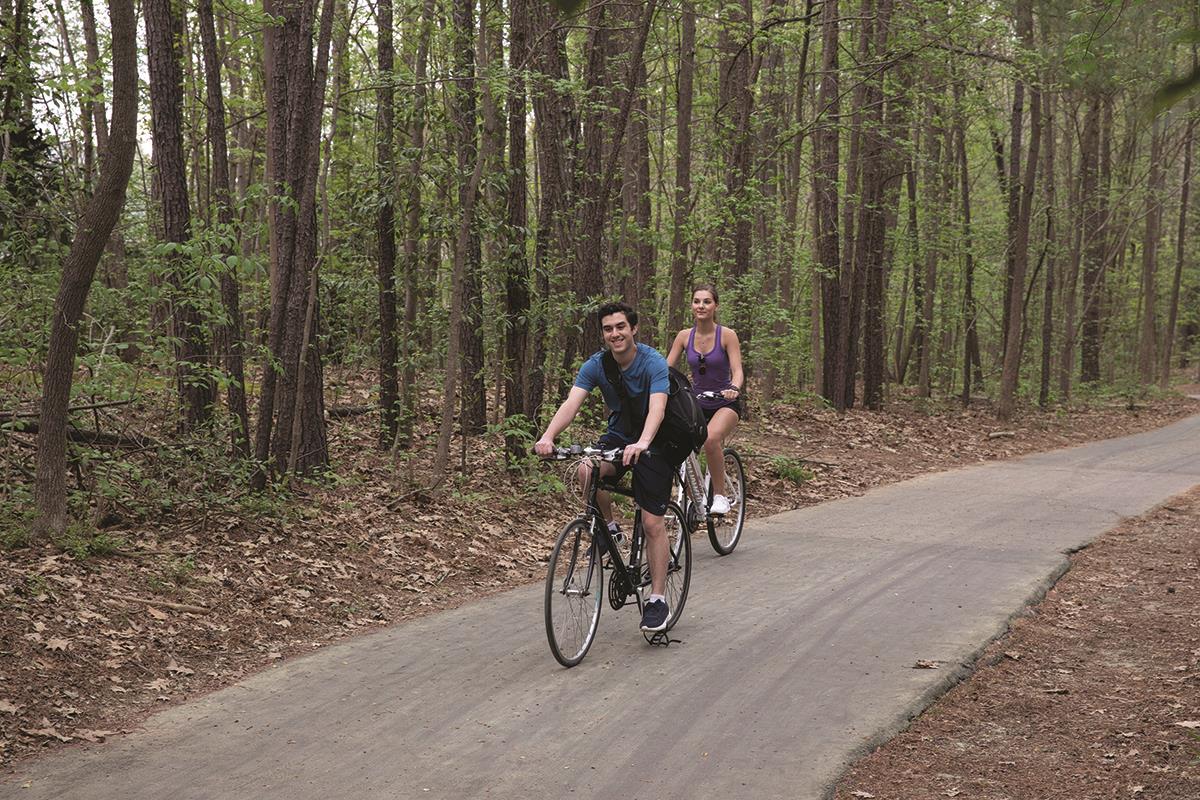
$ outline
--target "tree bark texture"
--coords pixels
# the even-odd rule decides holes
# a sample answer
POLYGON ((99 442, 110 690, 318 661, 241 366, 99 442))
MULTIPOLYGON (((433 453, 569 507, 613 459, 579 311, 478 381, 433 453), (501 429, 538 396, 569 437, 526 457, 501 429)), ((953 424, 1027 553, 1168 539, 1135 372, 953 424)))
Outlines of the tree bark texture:
POLYGON ((691 176, 691 148, 692 114, 696 60, 696 21, 695 2, 684 0, 682 5, 681 32, 678 63, 676 106, 676 148, 672 252, 668 301, 669 331, 674 332, 683 326, 690 303, 690 295, 687 290, 689 237, 686 225, 690 217, 692 199, 691 176))
POLYGON ((817 268, 820 272, 824 351, 821 394, 840 411, 844 410, 844 385, 836 381, 840 317, 840 270, 838 216, 839 131, 835 121, 840 111, 838 68, 839 13, 837 0, 826 0, 821 9, 822 43, 822 74, 817 101, 817 111, 823 118, 813 134, 814 242, 817 268))
POLYGON ((385 450, 393 445, 398 432, 399 398, 397 331, 395 212, 395 176, 393 160, 394 140, 394 84, 393 11, 392 0, 377 0, 378 44, 377 48, 379 83, 376 93, 377 115, 376 165, 379 196, 376 225, 378 248, 378 294, 380 339, 380 417, 379 446, 385 450))
MULTIPOLYGON (((481 157, 478 144, 477 123, 478 90, 475 74, 475 17, 473 0, 453 0, 453 72, 455 79, 451 96, 452 117, 455 127, 458 180, 458 209, 460 217, 469 209, 472 215, 476 214, 478 197, 467 197, 476 163, 481 157)), ((460 324, 461 362, 447 361, 447 369, 454 369, 456 362, 461 372, 461 424, 464 434, 481 434, 486 426, 486 395, 484 369, 484 348, 482 318, 482 250, 477 218, 473 215, 467 222, 468 237, 463 276, 463 292, 460 324)))
POLYGON ((167 279, 172 288, 171 309, 172 334, 176 341, 176 378, 182 413, 180 427, 187 430, 209 419, 214 398, 213 381, 208 373, 209 349, 204 323, 195 296, 199 291, 198 276, 184 249, 191 237, 190 209, 182 134, 183 79, 179 45, 183 35, 183 12, 174 6, 174 0, 143 0, 143 11, 145 19, 150 88, 155 193, 160 203, 163 223, 162 236, 164 243, 174 246, 165 257, 167 279))
POLYGON ((1161 225, 1163 196, 1165 192, 1165 173, 1162 168, 1164 131, 1162 116, 1155 119, 1152 126, 1149 170, 1147 182, 1147 206, 1142 254, 1142 270, 1141 293, 1143 310, 1139 336, 1138 367, 1142 382, 1148 384, 1154 383, 1157 364, 1156 354, 1157 318, 1157 265, 1161 225))
MULTIPOLYGON (((1163 340, 1159 378, 1160 389, 1166 390, 1169 384, 1179 306, 1180 292, 1185 255, 1192 162, 1196 122, 1192 115, 1187 124, 1183 142, 1184 160, 1181 181, 1179 208, 1179 218, 1176 235, 1175 266, 1168 309, 1168 315, 1163 340)), ((1194 103, 1189 106, 1189 111, 1194 111, 1194 103)))
POLYGON ((1105 225, 1106 203, 1102 197, 1099 176, 1101 110, 1102 98, 1097 92, 1089 96, 1081 137, 1080 162, 1080 190, 1081 212, 1080 222, 1083 244, 1083 293, 1082 324, 1080 340, 1080 380, 1087 384, 1100 379, 1101 315, 1102 275, 1106 253, 1105 240, 1105 225))
MULTIPOLYGON (((324 417, 322 365, 313 334, 307 335, 313 270, 316 266, 316 173, 319 162, 319 132, 335 0, 326 0, 320 19, 315 67, 311 48, 316 0, 270 0, 266 12, 281 18, 281 24, 265 28, 264 60, 267 88, 268 155, 270 199, 271 307, 269 325, 269 349, 278 366, 264 371, 254 455, 263 467, 273 460, 276 470, 285 470, 290 462, 302 473, 328 462, 324 417), (298 413, 301 417, 298 455, 291 459, 293 419, 298 413), (300 358, 305 358, 304 383, 300 383, 300 358)), ((263 486, 266 474, 260 469, 251 485, 263 486)), ((313 326, 319 326, 319 306, 311 317, 313 326)))
POLYGON ((133 0, 112 0, 109 6, 112 47, 112 125, 100 163, 99 176, 93 196, 86 205, 65 260, 51 320, 37 438, 36 491, 37 516, 34 529, 38 535, 60 535, 67 526, 66 481, 67 418, 80 320, 100 257, 123 208, 136 145, 138 92, 136 28, 133 0))
MULTIPOLYGON (((530 426, 536 427, 535 409, 530 406, 529 371, 531 293, 526 231, 527 224, 526 125, 527 112, 525 71, 529 58, 529 24, 527 4, 539 0, 510 0, 510 54, 511 82, 507 103, 509 149, 505 205, 506 209, 505 296, 508 325, 505 340, 505 352, 507 364, 505 387, 505 414, 510 420, 522 416, 530 426)), ((510 464, 516 464, 526 448, 525 440, 515 432, 507 431, 505 441, 510 464)))
MULTIPOLYGON (((222 236, 221 255, 226 261, 237 251, 232 242, 234 219, 226 135, 225 110, 212 0, 199 0, 197 10, 204 59, 207 114, 206 127, 212 158, 212 195, 222 236)), ((220 289, 225 318, 217 328, 217 337, 228 377, 227 403, 235 424, 231 435, 233 451, 243 458, 249 455, 249 426, 245 382, 244 355, 245 347, 237 270, 227 266, 220 273, 220 289)))

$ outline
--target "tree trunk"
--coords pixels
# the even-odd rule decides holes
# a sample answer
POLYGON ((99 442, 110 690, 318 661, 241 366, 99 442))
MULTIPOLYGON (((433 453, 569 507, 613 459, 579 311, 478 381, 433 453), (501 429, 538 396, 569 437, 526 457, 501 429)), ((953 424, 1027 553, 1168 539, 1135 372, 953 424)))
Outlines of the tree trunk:
POLYGON ((1142 276, 1141 290, 1143 311, 1140 329, 1138 359, 1140 377, 1143 384, 1151 384, 1155 382, 1156 358, 1157 311, 1157 264, 1162 212, 1162 205, 1165 188, 1165 174, 1161 164, 1164 133, 1162 116, 1154 120, 1152 128, 1149 172, 1147 183, 1147 209, 1145 221, 1145 238, 1143 243, 1142 276))
MULTIPOLYGON (((657 0, 650 0, 641 11, 630 55, 623 102, 612 125, 614 137, 608 144, 608 159, 604 161, 605 145, 603 134, 608 122, 601 111, 591 111, 585 120, 583 146, 578 193, 580 207, 574 278, 578 308, 587 308, 602 295, 604 286, 602 260, 605 251, 604 236, 613 184, 625 130, 632 108, 635 93, 632 88, 643 65, 642 59, 651 24, 657 8, 657 0)), ((604 68, 609 45, 603 4, 594 4, 588 18, 595 30, 591 45, 585 83, 593 91, 605 85, 604 68)), ((583 341, 599 338, 598 321, 590 314, 582 332, 568 336, 564 360, 572 360, 581 350, 583 341)))
POLYGON ((813 134, 814 245, 817 264, 821 272, 821 300, 823 319, 824 346, 822 395, 834 404, 838 411, 844 411, 844 383, 840 388, 835 376, 837 372, 838 343, 840 336, 840 271, 838 213, 839 131, 835 121, 840 113, 840 101, 838 80, 839 0, 826 0, 821 9, 822 41, 822 74, 817 102, 817 113, 824 118, 813 134))
POLYGON ((1057 245, 1055 225, 1056 199, 1054 154, 1055 150, 1054 108, 1052 95, 1045 94, 1042 99, 1045 107, 1044 120, 1045 155, 1043 169, 1043 185, 1045 193, 1046 213, 1045 244, 1046 259, 1045 286, 1043 301, 1041 372, 1038 403, 1043 409, 1048 405, 1051 379, 1054 319, 1053 315, 1056 277, 1057 245))
MULTIPOLYGON (((451 118, 454 124, 457 161, 458 209, 460 216, 467 208, 475 215, 479 198, 466 196, 476 162, 482 157, 479 152, 477 130, 477 103, 478 91, 475 73, 475 20, 473 0, 453 0, 453 20, 452 55, 454 81, 451 93, 451 118)), ((482 256, 478 220, 473 217, 467 221, 468 236, 463 276, 463 307, 459 309, 460 327, 461 360, 447 362, 447 369, 458 367, 461 371, 461 425, 464 435, 481 433, 486 427, 486 395, 483 356, 482 297, 481 278, 482 256)))
MULTIPOLYGON (((1071 243, 1067 273, 1063 285, 1063 318, 1061 355, 1059 365, 1059 395, 1062 402, 1070 401, 1071 381, 1075 366, 1075 345, 1077 333, 1076 322, 1076 298, 1082 254, 1082 226, 1083 211, 1081 207, 1081 175, 1076 175, 1073 163, 1073 137, 1065 134, 1063 150, 1065 165, 1065 172, 1068 177, 1068 205, 1071 210, 1071 243)), ((1064 125, 1064 131, 1079 130, 1076 110, 1072 108, 1068 125, 1064 125)))
MULTIPOLYGON (((1023 304, 1028 257, 1030 227, 1042 129, 1040 88, 1036 74, 1030 87, 1030 138, 1025 168, 1022 174, 1019 168, 1019 139, 1015 130, 1010 160, 1014 167, 1010 172, 1010 188, 1019 187, 1020 197, 1014 240, 1010 249, 1012 253, 1012 274, 1008 322, 997 414, 1000 421, 1009 421, 1014 410, 1023 341, 1022 332, 1024 313, 1023 304)), ((1024 48, 1033 49, 1033 21, 1032 0, 1022 0, 1017 7, 1017 29, 1024 48)), ((1018 79, 1018 88, 1024 84, 1023 79, 1018 79)))
MULTIPOLYGON (((265 70, 270 198, 271 306, 269 325, 269 350, 278 367, 264 370, 255 443, 255 458, 264 466, 272 458, 280 471, 292 463, 302 473, 328 462, 324 422, 322 364, 316 347, 305 347, 308 315, 316 252, 316 172, 319 161, 319 135, 335 0, 326 0, 321 13, 315 66, 312 55, 312 27, 316 0, 269 0, 264 11, 280 18, 280 25, 265 28, 264 61, 265 70), (291 459, 293 419, 300 413, 300 454, 291 459), (301 357, 307 359, 303 385, 299 382, 301 357)), ((264 486, 266 474, 260 469, 251 483, 256 489, 264 486)), ((319 326, 319 309, 314 309, 312 326, 319 326)))
POLYGON ((190 240, 190 212, 182 134, 182 76, 178 46, 183 34, 183 16, 173 5, 174 0, 144 0, 143 11, 145 19, 150 88, 155 194, 161 204, 163 242, 172 247, 166 254, 168 280, 172 288, 172 333, 176 343, 176 377, 182 413, 179 426, 185 430, 209 420, 215 389, 207 370, 209 357, 204 325, 195 293, 198 289, 193 270, 183 249, 190 240))
MULTIPOLYGON (((87 60, 86 67, 88 78, 92 85, 90 105, 94 119, 93 123, 96 139, 96 152, 102 154, 107 148, 108 126, 103 78, 101 74, 99 48, 92 0, 81 0, 80 5, 87 60)), ((107 258, 101 257, 101 278, 108 287, 116 289, 128 288, 128 276, 123 235, 120 228, 115 228, 106 247, 107 258)), ((131 352, 127 348, 122 354, 131 352)))
MULTIPOLYGON (((505 385, 505 415, 510 421, 523 417, 531 427, 537 423, 530 418, 528 375, 530 293, 526 232, 527 223, 526 128, 526 87, 524 71, 529 59, 529 14, 526 5, 539 0, 510 0, 510 56, 511 79, 507 107, 509 146, 506 203, 505 302, 509 326, 505 340, 505 353, 508 366, 505 385)), ((524 454, 525 440, 506 425, 505 443, 510 465, 515 465, 524 454)))
POLYGON ((430 42, 435 11, 434 0, 424 0, 415 60, 415 82, 412 114, 409 124, 409 147, 413 155, 407 177, 407 190, 405 236, 403 251, 404 309, 404 324, 400 347, 403 366, 400 388, 403 406, 403 413, 399 422, 396 441, 406 443, 411 437, 417 406, 417 387, 414 353, 417 339, 418 279, 421 269, 422 167, 424 163, 427 96, 426 77, 430 42))
POLYGON ((1081 355, 1080 380, 1086 384, 1100 379, 1100 334, 1102 275, 1105 257, 1105 220, 1106 206, 1101 196, 1098 178, 1100 150, 1100 124, 1102 97, 1094 92, 1088 99, 1088 106, 1083 125, 1080 159, 1081 184, 1080 191, 1081 211, 1080 222, 1083 244, 1083 302, 1080 344, 1081 355))
MULTIPOLYGON (((885 128, 884 100, 884 74, 870 77, 865 96, 864 122, 866 126, 862 134, 863 162, 858 238, 855 250, 855 272, 862 275, 864 302, 863 355, 864 407, 877 410, 883 406, 885 374, 885 257, 887 216, 895 213, 899 195, 898 179, 902 162, 896 141, 907 123, 907 115, 898 91, 893 91, 887 101, 888 117, 885 128)), ((886 53, 893 5, 892 0, 878 0, 869 56, 878 59, 886 53)))
POLYGON ((922 301, 918 309, 920 333, 917 341, 918 375, 918 396, 928 399, 931 395, 934 317, 937 288, 937 270, 941 247, 936 240, 940 235, 940 227, 936 221, 946 206, 946 198, 942 191, 943 152, 942 147, 945 131, 936 121, 941 118, 940 104, 936 98, 930 100, 927 106, 927 118, 932 121, 926 126, 927 150, 927 164, 923 180, 926 188, 927 208, 932 212, 927 218, 923 239, 925 243, 925 253, 922 301))
POLYGON ((226 263, 220 274, 220 291, 226 319, 217 329, 229 382, 227 395, 230 412, 234 420, 232 443, 234 452, 243 458, 249 455, 249 425, 245 385, 244 354, 245 348, 237 271, 227 263, 235 253, 232 237, 234 223, 225 122, 225 110, 212 0, 199 0, 197 10, 204 59, 207 114, 207 131, 212 158, 212 195, 217 208, 217 220, 222 232, 221 254, 226 263))
MULTIPOLYGON (((534 68, 530 75, 530 91, 535 114, 536 154, 540 186, 537 228, 538 234, 534 250, 535 268, 540 308, 545 309, 549 304, 556 277, 564 271, 575 250, 575 199, 577 194, 575 160, 579 139, 579 125, 571 93, 567 88, 566 26, 552 16, 548 4, 533 2, 526 5, 530 13, 530 36, 534 68)), ((545 367, 548 348, 547 341, 551 336, 547 314, 540 310, 534 317, 530 374, 530 392, 531 418, 537 419, 546 392, 545 367)), ((569 350, 571 340, 569 336, 566 345, 569 350)))
POLYGON ((685 227, 691 215, 691 137, 694 75, 696 71, 696 16, 694 0, 683 0, 682 7, 681 34, 678 65, 676 108, 676 150, 671 272, 668 301, 669 331, 674 332, 683 326, 690 299, 686 284, 688 279, 687 271, 689 240, 685 227))
POLYGON ((109 7, 112 47, 112 127, 101 159, 99 177, 93 196, 87 204, 64 263, 51 319, 37 440, 36 489, 37 516, 34 527, 36 535, 59 535, 67 526, 66 487, 67 418, 79 324, 102 251, 121 213, 132 169, 137 133, 138 76, 134 3, 130 0, 112 0, 109 7))
MULTIPOLYGON (((1196 122, 1194 115, 1190 113, 1184 137, 1184 162, 1181 180, 1179 221, 1176 233, 1176 257, 1166 327, 1164 334, 1160 366, 1159 387, 1164 390, 1168 388, 1171 371, 1171 363, 1178 313, 1182 272, 1184 263, 1189 199, 1192 164, 1192 155, 1196 122)), ((1194 112, 1194 103, 1190 103, 1188 112, 1194 112)), ((1193 70, 1195 70, 1195 57, 1193 57, 1193 70)))
POLYGON ((977 309, 974 294, 974 252, 972 236, 969 165, 966 144, 966 129, 962 107, 962 84, 955 85, 956 102, 957 158, 960 173, 959 177, 963 231, 964 271, 963 306, 964 347, 963 353, 962 390, 961 396, 964 407, 970 405, 972 388, 972 368, 978 361, 977 309))
POLYGON ((396 257, 395 234, 395 176, 393 160, 394 120, 394 86, 393 11, 392 0, 377 0, 379 86, 376 91, 377 117, 376 165, 379 197, 376 230, 378 246, 378 292, 380 339, 380 420, 379 447, 386 450, 393 445, 398 432, 399 400, 396 329, 397 317, 395 267, 396 257))

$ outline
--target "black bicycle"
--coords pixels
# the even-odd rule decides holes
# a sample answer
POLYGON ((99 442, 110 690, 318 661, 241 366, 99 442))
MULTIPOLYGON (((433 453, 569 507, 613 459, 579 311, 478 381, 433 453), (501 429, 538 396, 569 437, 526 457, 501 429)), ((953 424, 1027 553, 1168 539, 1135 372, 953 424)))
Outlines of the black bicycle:
MULTIPOLYGON (((624 448, 604 450, 575 446, 555 449, 547 460, 589 460, 592 467, 585 491, 585 509, 581 516, 566 525, 557 537, 549 558, 544 603, 546 632, 553 656, 566 668, 581 663, 595 637, 602 605, 606 569, 609 605, 616 610, 635 600, 639 616, 649 593, 651 581, 641 509, 636 510, 628 550, 615 541, 597 505, 596 494, 600 488, 631 497, 633 490, 599 479, 601 461, 620 462, 624 448)), ((691 570, 691 546, 680 507, 671 501, 664 517, 670 552, 665 594, 670 609, 666 630, 670 630, 679 619, 687 599, 691 570)), ((662 632, 642 632, 649 643, 657 644, 671 641, 662 632)))

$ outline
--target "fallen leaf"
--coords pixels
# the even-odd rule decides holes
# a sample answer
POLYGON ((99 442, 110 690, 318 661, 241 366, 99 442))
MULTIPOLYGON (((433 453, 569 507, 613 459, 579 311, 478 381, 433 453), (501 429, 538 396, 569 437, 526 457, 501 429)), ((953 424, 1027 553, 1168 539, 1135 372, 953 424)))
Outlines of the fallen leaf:
POLYGON ((157 620, 167 620, 169 615, 157 609, 148 606, 146 610, 151 617, 157 620))
POLYGON ((173 657, 166 668, 170 672, 185 676, 189 676, 194 674, 194 670, 178 665, 173 657))
POLYGON ((854 797, 868 799, 873 798, 876 796, 866 791, 856 790, 850 793, 854 797))
POLYGON ((109 736, 113 735, 116 731, 94 730, 81 729, 74 732, 75 736, 86 741, 95 743, 104 741, 109 736))
POLYGON ((917 669, 939 669, 940 662, 935 660, 921 659, 915 662, 912 668, 917 669))
POLYGON ((1020 660, 1022 656, 1020 652, 1014 651, 1005 651, 1004 655, 1009 658, 1013 660, 1020 660))
POLYGON ((67 742, 72 741, 72 737, 61 734, 53 727, 47 718, 43 717, 41 723, 43 727, 38 729, 22 729, 22 733, 31 736, 47 738, 55 738, 62 742, 67 742))
POLYGON ((69 641, 61 638, 50 638, 45 645, 46 649, 53 651, 66 651, 69 646, 69 641))
POLYGON ((170 687, 170 681, 165 678, 158 678, 146 684, 145 683, 145 688, 155 691, 160 691, 170 687))
POLYGON ((19 707, 7 699, 0 699, 0 713, 17 714, 19 707))
POLYGON ((945 791, 944 794, 949 797, 957 797, 961 792, 961 788, 955 787, 945 791))
MULTIPOLYGON (((1189 729, 1200 729, 1200 721, 1193 720, 1191 721, 1185 721, 1173 723, 1177 726, 1182 727, 1189 729)), ((1 706, 0 710, 4 710, 1 706)))

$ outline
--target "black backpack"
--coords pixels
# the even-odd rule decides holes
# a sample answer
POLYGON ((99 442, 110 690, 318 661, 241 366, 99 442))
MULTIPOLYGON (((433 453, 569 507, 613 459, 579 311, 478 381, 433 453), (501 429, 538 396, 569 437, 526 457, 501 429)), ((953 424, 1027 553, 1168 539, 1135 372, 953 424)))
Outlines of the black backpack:
MULTIPOLYGON (((669 367, 669 384, 668 397, 663 421, 652 443, 678 450, 697 452, 702 448, 707 437, 707 422, 692 389, 691 383, 687 376, 673 367, 669 367)), ((607 351, 602 355, 602 365, 607 380, 617 390, 621 403, 621 416, 631 437, 637 436, 644 424, 644 414, 635 408, 622 380, 620 369, 611 353, 607 351)))

